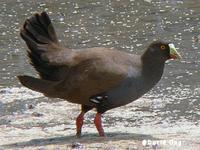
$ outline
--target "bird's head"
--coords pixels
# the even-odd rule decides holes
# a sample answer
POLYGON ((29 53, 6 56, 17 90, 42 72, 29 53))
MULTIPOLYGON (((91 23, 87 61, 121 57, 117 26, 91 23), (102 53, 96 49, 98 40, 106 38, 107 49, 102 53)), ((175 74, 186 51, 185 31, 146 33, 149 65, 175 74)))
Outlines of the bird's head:
POLYGON ((168 43, 160 41, 156 41, 152 43, 151 43, 144 54, 143 53, 143 57, 145 57, 145 59, 150 58, 154 59, 152 60, 157 60, 165 62, 166 60, 171 59, 181 59, 181 56, 177 51, 174 45, 175 44, 169 43, 168 43))

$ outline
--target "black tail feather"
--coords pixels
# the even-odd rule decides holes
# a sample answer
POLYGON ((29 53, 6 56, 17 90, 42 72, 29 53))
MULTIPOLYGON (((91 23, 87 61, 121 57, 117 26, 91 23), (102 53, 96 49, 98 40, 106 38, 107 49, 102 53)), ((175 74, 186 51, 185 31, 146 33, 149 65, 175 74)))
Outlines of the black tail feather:
POLYGON ((58 73, 60 69, 60 66, 56 66, 51 64, 46 60, 43 59, 41 55, 46 52, 48 51, 57 50, 59 47, 58 39, 50 19, 47 13, 45 12, 40 13, 42 14, 36 14, 31 17, 31 18, 26 20, 20 32, 21 37, 24 39, 29 49, 28 53, 31 63, 37 71, 42 79, 55 81, 59 80, 59 76, 58 73))

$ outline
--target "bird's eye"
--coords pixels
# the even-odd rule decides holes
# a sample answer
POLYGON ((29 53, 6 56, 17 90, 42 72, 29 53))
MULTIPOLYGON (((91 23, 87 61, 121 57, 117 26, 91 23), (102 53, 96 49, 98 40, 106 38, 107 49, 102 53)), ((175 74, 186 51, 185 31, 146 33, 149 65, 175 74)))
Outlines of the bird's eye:
POLYGON ((166 46, 165 45, 161 45, 160 48, 161 50, 165 50, 166 48, 166 46))

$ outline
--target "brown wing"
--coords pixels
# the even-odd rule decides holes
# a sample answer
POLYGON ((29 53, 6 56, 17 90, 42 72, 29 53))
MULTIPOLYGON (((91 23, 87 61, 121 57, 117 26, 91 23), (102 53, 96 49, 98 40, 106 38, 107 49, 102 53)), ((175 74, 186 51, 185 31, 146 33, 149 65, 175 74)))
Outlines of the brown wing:
POLYGON ((106 60, 98 59, 90 59, 81 62, 70 69, 64 81, 55 86, 56 93, 58 92, 61 97, 75 103, 84 104, 90 103, 89 102, 89 97, 106 91, 116 86, 126 77, 127 73, 127 69, 126 67, 122 65, 118 65, 114 64, 114 62, 111 64, 107 64, 106 60))

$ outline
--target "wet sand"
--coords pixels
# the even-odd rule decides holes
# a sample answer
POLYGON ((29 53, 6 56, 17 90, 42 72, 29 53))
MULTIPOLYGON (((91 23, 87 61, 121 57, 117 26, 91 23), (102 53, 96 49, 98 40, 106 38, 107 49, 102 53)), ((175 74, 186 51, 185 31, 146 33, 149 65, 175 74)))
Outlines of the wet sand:
POLYGON ((67 149, 96 149, 115 150, 126 149, 130 150, 141 149, 178 149, 182 150, 185 149, 198 150, 200 146, 200 132, 197 126, 191 124, 187 126, 185 123, 181 127, 181 123, 176 125, 154 124, 150 120, 149 124, 146 118, 146 124, 140 125, 135 124, 133 119, 131 120, 134 114, 138 117, 146 117, 152 114, 144 115, 137 115, 140 113, 145 112, 143 107, 141 111, 137 108, 140 106, 148 106, 152 104, 151 100, 144 98, 142 98, 126 106, 109 111, 104 115, 103 119, 105 131, 107 134, 106 138, 99 137, 93 123, 93 118, 95 114, 95 111, 91 111, 86 115, 85 122, 83 129, 83 136, 80 138, 76 138, 75 133, 75 119, 79 112, 79 105, 69 103, 65 101, 61 101, 57 99, 49 99, 44 97, 40 94, 24 88, 14 87, 16 88, 3 88, 0 90, 1 94, 1 106, 4 110, 1 109, 3 114, 0 118, 0 149, 39 149, 45 150, 48 149, 56 150, 67 149))

